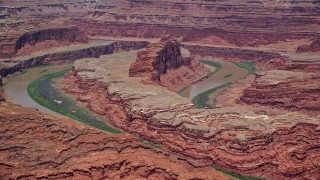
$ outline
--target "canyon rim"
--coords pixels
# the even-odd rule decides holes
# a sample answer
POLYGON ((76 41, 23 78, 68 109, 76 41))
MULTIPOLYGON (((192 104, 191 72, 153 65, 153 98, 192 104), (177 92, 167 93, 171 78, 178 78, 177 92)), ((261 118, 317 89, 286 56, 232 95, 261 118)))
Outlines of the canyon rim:
POLYGON ((50 1, 30 0, 1 0, 0 5, 0 129, 0 179, 218 179, 305 179, 316 180, 320 178, 320 4, 317 0, 295 1, 291 0, 263 1, 228 0, 224 1, 194 0, 54 0, 50 1))

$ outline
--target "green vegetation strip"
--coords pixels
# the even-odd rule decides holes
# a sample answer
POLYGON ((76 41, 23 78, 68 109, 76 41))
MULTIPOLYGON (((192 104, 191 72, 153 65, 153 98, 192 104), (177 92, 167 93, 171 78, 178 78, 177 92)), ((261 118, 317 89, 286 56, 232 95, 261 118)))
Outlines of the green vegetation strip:
POLYGON ((213 72, 211 72, 210 76, 211 74, 211 76, 215 74, 221 70, 222 66, 220 63, 212 61, 204 60, 200 60, 201 63, 206 64, 212 66, 216 68, 213 72))
POLYGON ((49 72, 47 71, 49 70, 44 70, 39 73, 42 73, 49 72))
POLYGON ((76 102, 68 97, 64 95, 57 89, 52 86, 52 79, 63 77, 69 70, 62 71, 46 75, 36 79, 29 84, 27 88, 28 93, 30 97, 38 103, 45 107, 63 115, 73 119, 80 122, 110 133, 118 134, 123 133, 118 130, 111 127, 105 123, 103 119, 99 119, 90 112, 84 108, 77 106, 76 102))
POLYGON ((223 78, 225 79, 229 77, 233 76, 234 73, 232 73, 225 75, 223 78))
POLYGON ((24 69, 22 70, 18 73, 16 73, 11 77, 13 78, 27 73, 28 71, 28 69, 24 69))
POLYGON ((182 94, 189 86, 188 86, 186 87, 185 87, 179 91, 178 90, 178 94, 182 94))
POLYGON ((196 106, 194 107, 201 108, 205 108, 205 107, 209 108, 213 108, 212 106, 208 104, 209 99, 209 95, 215 92, 220 89, 222 89, 232 84, 231 82, 224 84, 220 86, 210 89, 199 94, 195 97, 192 99, 192 103, 196 106))
POLYGON ((256 70, 255 65, 254 67, 255 62, 234 62, 234 64, 238 66, 247 70, 248 72, 246 76, 248 75, 256 72, 256 70))
POLYGON ((237 174, 233 172, 230 172, 214 166, 210 166, 215 169, 231 176, 237 178, 241 180, 263 180, 262 178, 258 178, 249 176, 244 176, 237 174))
POLYGON ((158 149, 162 149, 162 147, 158 145, 151 143, 142 138, 139 138, 139 141, 142 142, 142 143, 147 145, 158 149))

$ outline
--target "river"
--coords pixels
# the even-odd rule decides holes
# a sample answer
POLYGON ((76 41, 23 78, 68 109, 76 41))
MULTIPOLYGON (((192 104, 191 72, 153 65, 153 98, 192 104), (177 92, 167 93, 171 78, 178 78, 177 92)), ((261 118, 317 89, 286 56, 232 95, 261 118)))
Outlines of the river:
POLYGON ((234 82, 244 77, 248 72, 246 69, 238 67, 238 66, 231 62, 223 61, 217 61, 215 62, 219 62, 222 66, 221 70, 216 73, 208 78, 202 80, 195 83, 191 85, 181 93, 181 96, 189 98, 190 100, 192 99, 199 94, 213 88, 220 86, 229 82, 234 82))
POLYGON ((45 107, 44 107, 36 102, 28 95, 27 88, 28 84, 29 84, 34 80, 42 76, 56 72, 69 69, 72 67, 72 64, 64 64, 62 65, 56 65, 41 67, 34 68, 28 69, 26 73, 25 74, 17 75, 14 77, 10 78, 4 87, 4 89, 5 93, 9 96, 18 104, 25 107, 35 108, 39 110, 41 112, 47 113, 52 115, 61 116, 60 114, 53 111, 45 107))

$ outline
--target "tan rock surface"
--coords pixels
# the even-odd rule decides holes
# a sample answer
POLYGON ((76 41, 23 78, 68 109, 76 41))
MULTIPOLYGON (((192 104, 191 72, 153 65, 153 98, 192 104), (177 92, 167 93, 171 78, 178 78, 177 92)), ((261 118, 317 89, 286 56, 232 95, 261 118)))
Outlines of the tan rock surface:
POLYGON ((265 115, 257 114, 245 107, 226 107, 212 110, 198 109, 194 108, 190 101, 160 86, 140 83, 143 78, 135 77, 129 77, 127 73, 131 64, 137 55, 137 50, 126 53, 115 54, 108 56, 103 56, 99 59, 83 59, 75 62, 74 71, 69 73, 65 80, 66 89, 73 87, 78 98, 90 95, 92 100, 85 101, 89 107, 93 104, 98 105, 104 109, 108 121, 115 126, 132 133, 137 134, 152 142, 156 143, 188 159, 191 163, 199 165, 207 165, 214 164, 231 171, 235 171, 242 174, 260 176, 268 179, 277 178, 286 178, 297 179, 304 178, 315 179, 319 178, 319 153, 317 145, 319 138, 319 116, 313 117, 296 112, 284 112, 280 114, 265 115), (96 93, 96 88, 101 90, 96 93))

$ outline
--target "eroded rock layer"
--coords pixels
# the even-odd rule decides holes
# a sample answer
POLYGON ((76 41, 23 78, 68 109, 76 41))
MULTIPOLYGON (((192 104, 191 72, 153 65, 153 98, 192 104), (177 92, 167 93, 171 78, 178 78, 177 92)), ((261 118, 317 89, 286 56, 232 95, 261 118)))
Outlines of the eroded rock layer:
POLYGON ((63 28, 42 29, 34 31, 28 32, 21 35, 16 34, 16 35, 7 36, 3 35, 0 38, 0 58, 11 57, 15 55, 19 50, 19 55, 23 54, 27 54, 35 51, 39 51, 42 47, 38 45, 35 49, 35 45, 41 42, 43 47, 45 43, 46 45, 53 46, 59 46, 59 43, 66 45, 73 43, 85 43, 88 41, 87 37, 76 28, 68 28, 63 28), (54 44, 54 42, 59 42, 57 43, 54 44))
POLYGON ((320 75, 313 73, 292 72, 288 71, 272 70, 274 71, 269 71, 264 74, 260 74, 255 80, 251 87, 245 89, 244 93, 240 100, 250 104, 255 103, 262 105, 269 105, 267 106, 286 108, 292 110, 313 111, 320 112, 320 106, 319 108, 320 98, 320 75))
POLYGON ((177 40, 173 39, 165 40, 164 38, 163 41, 158 43, 153 43, 149 45, 146 49, 139 52, 136 60, 130 67, 129 72, 129 76, 134 77, 147 77, 151 80, 161 84, 175 91, 183 88, 209 75, 210 70, 196 60, 192 58, 189 51, 181 47, 181 44, 177 40))
POLYGON ((288 39, 296 39, 316 37, 320 34, 315 29, 319 28, 319 15, 318 4, 315 0, 301 1, 274 1, 270 2, 264 1, 246 1, 242 0, 234 1, 210 1, 200 0, 190 1, 180 0, 176 1, 164 0, 133 1, 125 0, 109 0, 100 2, 95 9, 89 11, 88 15, 84 18, 66 21, 76 25, 91 35, 102 35, 130 37, 143 37, 147 38, 160 37, 165 35, 182 36, 188 41, 196 41, 203 42, 209 38, 218 37, 223 39, 230 43, 240 46, 257 46, 263 44, 267 44, 288 39))
MULTIPOLYGON (((196 168, 187 163, 187 162, 165 152, 151 148, 152 147, 143 144, 134 137, 128 134, 114 135, 105 133, 75 122, 69 119, 60 117, 56 117, 40 113, 34 109, 25 108, 8 102, 0 102, 0 130, 1 134, 0 143, 0 179, 152 179, 224 179, 226 180, 231 178, 211 168, 196 168)), ((2 101, 3 91, 0 89, 0 101, 2 101)))
MULTIPOLYGON (((99 57, 100 55, 109 54, 122 51, 126 51, 134 49, 140 49, 148 45, 150 42, 142 41, 137 41, 139 42, 131 41, 109 42, 108 41, 104 43, 93 44, 85 46, 74 47, 74 49, 70 48, 70 50, 47 53, 33 56, 34 57, 29 57, 15 60, 11 60, 11 63, 14 63, 14 65, 7 67, 0 68, 0 82, 4 77, 22 70, 22 69, 29 68, 41 65, 52 64, 64 63, 73 61, 77 59, 88 57, 99 57)), ((10 60, 5 61, 10 63, 10 60)))
POLYGON ((315 40, 309 45, 307 45, 301 46, 297 48, 297 52, 309 52, 307 51, 315 52, 319 52, 320 50, 320 38, 319 38, 315 40))
POLYGON ((88 97, 84 102, 88 107, 99 106, 99 111, 103 113, 111 124, 124 130, 139 135, 152 142, 156 143, 185 158, 191 163, 198 166, 216 165, 225 169, 245 175, 252 175, 270 179, 318 179, 320 176, 319 172, 320 168, 318 163, 320 159, 318 142, 320 138, 319 121, 319 116, 311 117, 305 114, 287 111, 279 114, 257 114, 245 107, 227 107, 209 110, 194 108, 190 101, 160 86, 141 84, 142 77, 128 77, 127 73, 132 62, 134 62, 137 52, 132 52, 108 56, 104 56, 99 59, 85 59, 76 61, 74 69, 64 79, 65 90, 74 89, 66 92, 77 95, 78 100, 88 97))
MULTIPOLYGON (((183 36, 185 41, 207 42, 210 44, 220 44, 230 43, 237 46, 257 46, 282 41, 289 39, 307 39, 319 37, 319 10, 317 0, 295 1, 291 0, 285 1, 256 1, 234 0, 230 1, 180 0, 173 1, 169 0, 155 0, 141 1, 119 0, 83 1, 82 0, 72 1, 67 0, 46 2, 40 1, 13 1, 7 0, 1 2, 0 13, 5 15, 2 17, 25 17, 40 18, 55 22, 63 23, 68 25, 73 24, 89 35, 120 37, 130 37, 159 38, 165 35, 179 36, 183 36), (222 43, 215 41, 218 39, 222 40, 222 43)), ((20 20, 13 24, 21 23, 20 20)))

